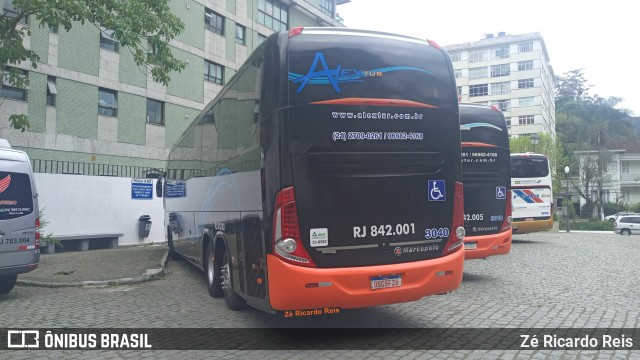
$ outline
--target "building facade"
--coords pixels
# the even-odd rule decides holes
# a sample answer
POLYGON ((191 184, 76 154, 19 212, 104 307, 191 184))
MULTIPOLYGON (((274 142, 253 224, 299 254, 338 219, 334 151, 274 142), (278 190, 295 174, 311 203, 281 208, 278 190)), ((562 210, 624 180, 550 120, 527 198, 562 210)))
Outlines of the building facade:
MULTIPOLYGON (((601 187, 600 191, 603 202, 621 203, 640 203, 640 153, 637 149, 629 150, 622 149, 606 150, 600 151, 576 151, 575 154, 580 163, 579 179, 573 179, 579 183, 583 193, 586 193, 585 182, 590 181, 589 193, 593 200, 598 198, 598 188, 601 187)), ((582 206, 585 202, 585 200, 581 198, 580 202, 582 206)))
MULTIPOLYGON (((335 7, 350 0, 170 0, 171 11, 185 23, 184 31, 169 44, 174 57, 186 61, 187 67, 180 73, 173 73, 167 86, 154 82, 144 67, 136 66, 131 52, 112 39, 109 31, 87 23, 76 23, 71 30, 39 27, 33 17, 22 26, 30 27, 31 35, 25 38, 25 45, 41 56, 36 69, 25 63, 17 66, 27 73, 30 83, 28 90, 17 89, 4 82, 0 89, 0 137, 8 140, 14 148, 28 152, 36 172, 79 173, 90 175, 113 175, 141 177, 151 168, 162 169, 170 148, 186 127, 215 96, 255 48, 270 34, 297 26, 343 26, 335 7), (24 133, 9 127, 8 117, 12 114, 27 114, 31 127, 24 133)), ((12 11, 11 0, 4 0, 4 13, 12 11)))
POLYGON ((544 41, 539 33, 511 35, 501 32, 496 35, 489 34, 479 41, 445 46, 451 57, 457 84, 460 101, 490 105, 494 105, 502 110, 508 123, 510 136, 529 136, 534 133, 546 133, 555 138, 555 118, 554 75, 544 41))

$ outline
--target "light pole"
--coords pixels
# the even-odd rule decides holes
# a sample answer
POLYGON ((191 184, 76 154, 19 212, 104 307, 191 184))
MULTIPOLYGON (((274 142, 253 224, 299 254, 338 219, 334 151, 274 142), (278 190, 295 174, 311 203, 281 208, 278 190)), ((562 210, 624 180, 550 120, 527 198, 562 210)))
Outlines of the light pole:
POLYGON ((537 145, 540 139, 540 136, 536 133, 535 133, 530 136, 530 140, 533 145, 533 150, 534 154, 536 150, 536 145, 537 145))
POLYGON ((570 232, 569 221, 569 210, 568 206, 570 206, 571 202, 570 198, 569 181, 569 173, 570 169, 569 166, 565 166, 564 169, 566 180, 566 214, 565 218, 566 228, 566 232, 568 233, 570 232))

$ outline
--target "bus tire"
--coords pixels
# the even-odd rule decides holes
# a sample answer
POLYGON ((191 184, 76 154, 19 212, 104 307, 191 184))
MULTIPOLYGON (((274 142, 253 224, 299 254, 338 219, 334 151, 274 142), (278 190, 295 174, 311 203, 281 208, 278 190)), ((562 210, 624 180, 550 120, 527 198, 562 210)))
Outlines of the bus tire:
POLYGON ((246 303, 244 299, 236 293, 233 289, 231 278, 231 263, 230 259, 231 257, 228 248, 225 248, 221 272, 223 277, 222 281, 223 285, 224 295, 225 301, 229 309, 236 311, 240 310, 246 307, 246 303))
POLYGON ((169 257, 173 260, 180 260, 181 258, 179 254, 175 252, 175 250, 173 244, 171 228, 167 227, 167 237, 168 235, 167 241, 167 245, 169 253, 169 257))
POLYGON ((13 275, 4 276, 0 277, 0 294, 5 294, 9 292, 15 287, 17 280, 17 274, 13 275))
POLYGON ((213 243, 208 240, 207 245, 205 263, 205 272, 207 281, 207 285, 208 291, 210 296, 216 298, 220 298, 224 296, 224 292, 222 286, 222 280, 220 260, 218 258, 217 262, 214 255, 213 247, 213 243))

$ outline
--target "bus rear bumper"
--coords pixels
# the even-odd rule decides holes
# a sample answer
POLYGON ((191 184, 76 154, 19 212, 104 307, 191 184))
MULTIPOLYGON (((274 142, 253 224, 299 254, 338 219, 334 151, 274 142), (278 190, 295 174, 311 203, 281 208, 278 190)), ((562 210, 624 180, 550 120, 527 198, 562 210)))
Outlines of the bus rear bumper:
POLYGON ((512 236, 512 231, 510 228, 509 230, 496 234, 472 236, 467 236, 464 238, 465 248, 465 259, 479 259, 491 256, 508 254, 511 250, 512 236), (466 244, 470 244, 475 243, 475 249, 469 249, 466 244))
POLYGON ((271 307, 275 310, 315 309, 329 307, 337 307, 347 309, 414 301, 426 296, 450 292, 457 289, 462 281, 464 258, 464 251, 461 249, 441 258, 405 263, 347 268, 310 268, 291 265, 271 255, 267 255, 269 295, 271 307), (371 290, 371 278, 374 277, 400 274, 403 284, 399 287, 371 290))
POLYGON ((518 234, 533 233, 531 232, 546 231, 551 230, 553 226, 553 219, 552 217, 546 220, 521 221, 514 221, 512 225, 514 229, 513 233, 518 234))

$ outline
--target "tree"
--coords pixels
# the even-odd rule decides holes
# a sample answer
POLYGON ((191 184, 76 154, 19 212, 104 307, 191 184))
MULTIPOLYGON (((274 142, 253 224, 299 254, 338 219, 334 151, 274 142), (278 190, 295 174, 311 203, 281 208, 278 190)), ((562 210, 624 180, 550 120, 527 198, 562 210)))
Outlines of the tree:
MULTIPOLYGON (((0 71, 7 65, 15 65, 25 63, 36 69, 40 57, 36 52, 24 47, 24 38, 31 35, 31 28, 22 24, 25 18, 36 19, 32 26, 51 27, 62 27, 68 32, 74 24, 89 22, 119 42, 120 46, 132 52, 136 65, 145 67, 155 81, 167 85, 170 79, 169 74, 175 71, 179 72, 187 66, 184 61, 174 58, 168 46, 168 42, 182 32, 184 25, 180 19, 171 13, 167 0, 10 0, 6 3, 9 9, 0 16, 0 71)), ((19 70, 12 67, 10 71, 3 71, 2 75, 5 82, 20 88, 27 88, 29 79, 19 70)), ((22 131, 29 127, 27 115, 11 115, 9 119, 11 126, 22 131)))

